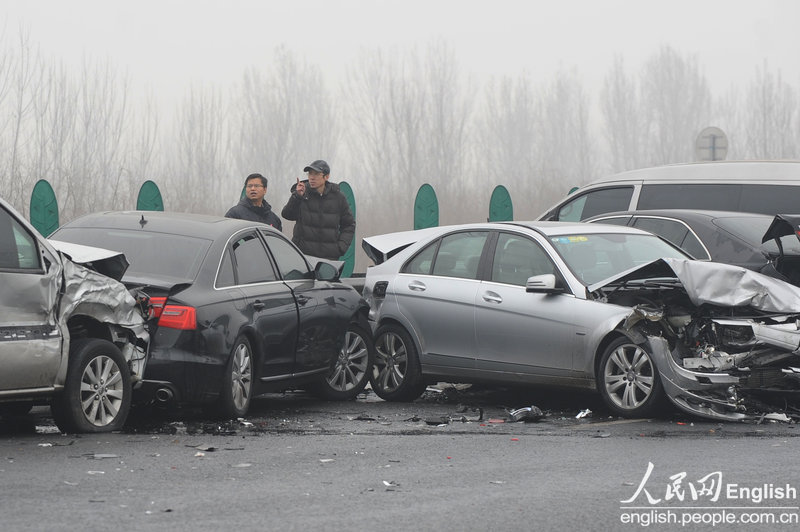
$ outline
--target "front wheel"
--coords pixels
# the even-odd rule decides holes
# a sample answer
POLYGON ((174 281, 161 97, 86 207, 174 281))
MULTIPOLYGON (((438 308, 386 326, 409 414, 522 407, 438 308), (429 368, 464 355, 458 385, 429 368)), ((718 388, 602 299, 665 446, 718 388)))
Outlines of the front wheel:
POLYGON ((373 389, 378 396, 387 401, 412 401, 421 395, 425 388, 425 384, 422 377, 420 362, 416 347, 408 333, 400 326, 392 324, 380 326, 376 332, 375 339, 376 355, 370 382, 373 389))
POLYGON ((313 387, 311 391, 320 397, 331 400, 351 400, 361 393, 369 381, 369 373, 374 361, 375 349, 371 334, 359 325, 351 324, 346 333, 337 358, 323 380, 313 387))
POLYGON ((70 357, 64 391, 54 397, 51 410, 57 426, 64 433, 72 432, 95 433, 122 429, 129 412, 132 396, 131 375, 125 359, 118 348, 112 343, 106 340, 90 338, 81 338, 73 341, 70 347, 70 357))
POLYGON ((597 377, 597 386, 605 402, 612 411, 621 417, 644 417, 654 414, 663 404, 665 395, 652 355, 644 346, 633 343, 630 339, 624 337, 616 340, 609 345, 602 356, 597 377))

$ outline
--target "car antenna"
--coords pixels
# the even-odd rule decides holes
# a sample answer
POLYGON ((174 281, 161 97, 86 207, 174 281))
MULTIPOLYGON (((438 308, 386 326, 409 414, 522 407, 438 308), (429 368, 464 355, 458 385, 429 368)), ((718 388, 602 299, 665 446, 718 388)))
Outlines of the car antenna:
POLYGON ((148 223, 147 219, 146 221, 144 215, 142 214, 139 224, 143 229, 144 225, 148 223))

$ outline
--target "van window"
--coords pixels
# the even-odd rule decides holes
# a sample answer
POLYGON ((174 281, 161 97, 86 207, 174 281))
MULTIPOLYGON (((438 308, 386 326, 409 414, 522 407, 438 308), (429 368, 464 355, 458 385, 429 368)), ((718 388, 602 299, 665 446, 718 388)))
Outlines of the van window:
POLYGON ((580 221, 590 217, 607 212, 629 210, 634 187, 617 187, 593 190, 581 195, 566 203, 559 208, 555 219, 559 221, 580 221))
POLYGON ((797 186, 758 184, 749 185, 739 184, 665 184, 643 185, 641 191, 637 209, 642 210, 672 208, 714 210, 721 210, 770 214, 797 212, 800 201, 800 182, 797 186))
POLYGON ((741 208, 736 210, 746 212, 750 212, 768 214, 783 214, 794 213, 800 211, 800 182, 797 186, 783 185, 742 185, 743 189, 741 199, 741 208))
POLYGON ((641 210, 656 209, 669 209, 673 208, 707 210, 720 210, 739 211, 740 197, 742 193, 742 185, 710 184, 657 184, 655 185, 643 185, 641 190, 637 208, 641 210))

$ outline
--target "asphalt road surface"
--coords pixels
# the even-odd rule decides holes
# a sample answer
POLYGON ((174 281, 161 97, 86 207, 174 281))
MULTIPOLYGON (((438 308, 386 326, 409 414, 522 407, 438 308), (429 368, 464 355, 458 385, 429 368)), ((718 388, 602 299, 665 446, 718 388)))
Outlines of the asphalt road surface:
POLYGON ((302 392, 270 395, 257 399, 246 420, 212 421, 195 411, 138 411, 124 432, 101 435, 61 435, 44 409, 0 425, 1 530, 231 530, 755 530, 797 530, 799 511, 798 425, 768 421, 724 424, 703 421, 668 412, 658 419, 630 420, 607 416, 595 396, 582 394, 526 394, 505 389, 444 389, 407 404, 386 403, 367 393, 354 402, 322 402, 302 392), (532 404, 543 410, 541 420, 514 422, 509 412, 532 404))

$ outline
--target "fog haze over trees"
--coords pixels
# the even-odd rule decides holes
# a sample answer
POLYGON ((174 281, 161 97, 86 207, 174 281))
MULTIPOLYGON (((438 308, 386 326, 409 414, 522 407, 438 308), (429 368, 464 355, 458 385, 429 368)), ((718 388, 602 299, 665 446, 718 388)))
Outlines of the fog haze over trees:
POLYGON ((800 158, 800 87, 764 61, 743 85, 714 94, 696 58, 664 45, 637 65, 617 57, 599 88, 585 86, 580 72, 565 66, 543 78, 521 71, 512 76, 481 78, 467 70, 449 43, 439 40, 408 48, 372 48, 363 50, 340 81, 325 80, 321 68, 283 46, 224 85, 190 87, 176 109, 163 109, 153 94, 133 94, 129 77, 107 60, 86 57, 80 71, 67 70, 57 57, 44 57, 25 33, 5 32, 0 41, 0 174, 3 198, 27 215, 31 190, 37 179, 46 178, 56 190, 62 222, 94 210, 135 208, 137 191, 144 181, 153 180, 161 188, 166 210, 221 214, 238 200, 245 175, 258 171, 269 179, 267 199, 279 213, 304 165, 320 157, 332 164, 332 182, 346 181, 353 187, 357 204, 357 238, 390 231, 411 229, 414 194, 426 182, 438 192, 441 224, 486 220, 493 187, 504 184, 512 195, 515 219, 533 219, 573 187, 611 173, 642 167, 692 161, 696 135, 710 124, 722 128, 729 136, 728 159, 800 158))

